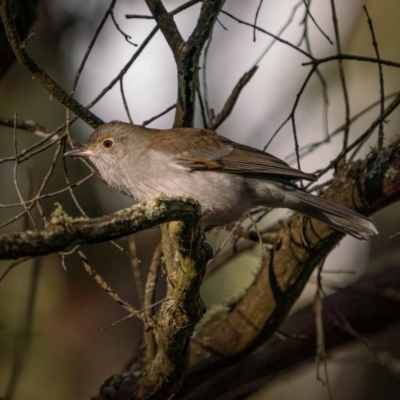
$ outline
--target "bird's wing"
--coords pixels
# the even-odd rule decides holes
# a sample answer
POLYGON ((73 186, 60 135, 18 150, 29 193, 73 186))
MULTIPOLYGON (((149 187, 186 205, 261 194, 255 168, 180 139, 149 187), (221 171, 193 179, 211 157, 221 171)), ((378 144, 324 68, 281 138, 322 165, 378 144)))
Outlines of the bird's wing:
POLYGON ((156 150, 162 149, 174 155, 172 163, 176 167, 190 171, 200 171, 211 170, 217 172, 221 172, 239 174, 274 175, 296 180, 297 179, 315 180, 314 175, 305 173, 291 167, 285 162, 280 159, 260 150, 240 144, 234 142, 211 131, 191 128, 185 128, 181 129, 175 129, 158 134, 158 138, 151 147, 156 150), (178 151, 182 146, 182 139, 185 138, 185 151, 178 151))
POLYGON ((286 162, 268 153, 240 144, 234 143, 232 152, 231 152, 221 160, 224 165, 223 170, 230 173, 270 174, 275 175, 282 176, 289 179, 297 179, 316 180, 314 175, 305 173, 289 166, 286 162))

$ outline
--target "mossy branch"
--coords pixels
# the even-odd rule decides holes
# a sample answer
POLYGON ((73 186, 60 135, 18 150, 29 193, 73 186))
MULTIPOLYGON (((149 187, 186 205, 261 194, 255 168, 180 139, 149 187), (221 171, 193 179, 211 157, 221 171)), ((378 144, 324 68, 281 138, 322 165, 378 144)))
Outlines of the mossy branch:
POLYGON ((38 232, 28 231, 10 233, 0 235, 0 259, 27 257, 33 257, 66 250, 67 248, 82 244, 98 243, 112 240, 174 220, 190 220, 200 217, 201 210, 198 202, 190 198, 180 197, 173 198, 159 197, 103 217, 88 219, 73 219, 58 209, 52 215, 45 229, 38 232))

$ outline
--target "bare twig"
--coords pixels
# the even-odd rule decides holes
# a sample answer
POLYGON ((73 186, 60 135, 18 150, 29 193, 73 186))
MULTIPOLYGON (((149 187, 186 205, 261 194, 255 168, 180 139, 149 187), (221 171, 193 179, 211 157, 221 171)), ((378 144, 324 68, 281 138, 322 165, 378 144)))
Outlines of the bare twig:
POLYGON ((0 4, 0 15, 6 32, 7 38, 15 55, 18 60, 32 75, 50 94, 87 123, 95 128, 104 122, 74 99, 64 90, 49 76, 36 64, 30 56, 26 53, 24 43, 22 43, 17 33, 9 3, 9 0, 3 0, 0 4))
MULTIPOLYGON (((156 248, 154 252, 153 257, 149 269, 146 281, 143 306, 145 310, 145 313, 148 319, 153 318, 154 310, 151 306, 155 301, 155 292, 157 284, 158 278, 158 274, 161 263, 162 251, 161 242, 156 248)), ((155 355, 156 351, 156 345, 155 340, 154 333, 150 326, 145 323, 144 330, 144 338, 146 345, 146 355, 149 360, 153 359, 155 355)))
MULTIPOLYGON (((343 124, 328 134, 326 138, 320 141, 315 142, 302 146, 299 150, 300 154, 300 158, 301 158, 311 153, 315 150, 319 148, 321 145, 329 143, 330 139, 332 138, 344 130, 344 124, 343 124)), ((381 100, 379 99, 368 106, 353 116, 350 120, 351 125, 361 117, 371 110, 375 107, 381 104, 381 100)), ((292 163, 296 158, 296 153, 294 152, 288 155, 285 159, 288 163, 292 163)), ((399 92, 395 92, 385 97, 385 101, 399 95, 399 92)))
POLYGON ((400 63, 389 60, 381 59, 374 58, 370 57, 355 55, 351 55, 340 53, 342 54, 337 54, 332 56, 328 56, 323 58, 315 58, 311 61, 306 62, 302 63, 303 66, 312 65, 318 65, 333 61, 346 60, 358 61, 374 63, 378 64, 385 65, 397 68, 400 68, 400 63))
POLYGON ((166 109, 160 113, 147 120, 142 123, 142 126, 146 126, 150 124, 152 122, 164 115, 175 108, 176 108, 176 104, 173 104, 166 109))
POLYGON ((272 34, 272 33, 250 23, 244 21, 236 17, 230 13, 223 10, 220 12, 228 16, 239 23, 253 28, 261 32, 270 36, 279 42, 280 42, 287 45, 295 50, 299 52, 308 58, 313 59, 313 57, 308 53, 297 46, 284 39, 283 39, 276 35, 272 34))
POLYGON ((143 282, 141 276, 139 265, 139 261, 137 257, 136 239, 133 234, 129 239, 129 248, 130 260, 132 269, 132 273, 139 300, 141 308, 145 307, 144 306, 144 295, 143 282))
POLYGON ((12 128, 16 127, 15 128, 27 131, 33 133, 37 136, 43 138, 47 138, 51 136, 50 140, 55 141, 59 139, 59 135, 54 135, 54 132, 45 127, 30 120, 24 120, 12 118, 0 117, 0 125, 5 126, 12 128))
POLYGON ((32 338, 32 333, 34 317, 34 311, 36 304, 38 286, 41 268, 41 260, 37 257, 33 262, 29 285, 29 289, 25 309, 25 314, 23 320, 23 324, 20 335, 15 340, 15 348, 13 364, 4 399, 10 400, 14 398, 14 394, 17 388, 21 375, 32 338))
MULTIPOLYGON (((25 204, 30 206, 34 203, 38 201, 64 193, 69 190, 81 185, 81 184, 85 182, 89 179, 95 174, 93 173, 92 173, 77 182, 73 184, 72 184, 68 187, 52 192, 44 194, 41 194, 44 188, 42 184, 36 197, 29 199, 25 201, 25 204)), ((17 207, 23 206, 23 203, 11 203, 9 204, 0 204, 0 208, 4 208, 17 207)), ((46 180, 44 180, 45 183, 47 180, 47 175, 45 176, 46 180)), ((50 174, 50 169, 49 172, 50 174)))
MULTIPOLYGON (((343 145, 342 150, 346 150, 349 138, 350 124, 350 104, 348 91, 347 86, 342 59, 338 59, 339 74, 344 98, 345 108, 345 126, 343 140, 343 145)), ((332 13, 332 17, 335 35, 337 51, 338 55, 342 54, 341 47, 340 36, 338 23, 336 11, 335 0, 330 0, 332 13)))
POLYGON ((136 47, 138 46, 138 45, 130 40, 131 38, 131 36, 127 34, 121 29, 119 25, 116 21, 113 10, 112 12, 111 10, 111 17, 115 27, 122 35, 128 43, 136 47))
POLYGON ((381 122, 381 121, 386 119, 400 104, 400 95, 397 95, 393 101, 389 105, 386 109, 384 113, 378 117, 375 121, 373 121, 369 128, 361 135, 351 144, 347 146, 345 150, 342 150, 336 158, 330 162, 328 166, 324 168, 317 171, 316 173, 319 177, 332 168, 350 151, 361 143, 363 143, 372 133, 375 129, 381 122))
POLYGON ((73 82, 71 92, 71 96, 74 93, 78 83, 78 81, 85 66, 88 58, 100 33, 109 15, 111 14, 116 2, 116 0, 111 0, 110 6, 108 8, 98 26, 93 37, 88 46, 84 56, 77 71, 73 82))
MULTIPOLYGON (((291 24, 296 14, 298 9, 302 3, 302 1, 299 1, 293 8, 291 14, 290 14, 288 19, 277 34, 276 37, 281 37, 282 35, 291 24)), ((277 38, 274 38, 271 42, 267 47, 257 59, 254 65, 258 65, 264 57, 277 42, 277 38)))
POLYGON ((8 265, 6 269, 0 276, 0 284, 3 280, 15 266, 19 265, 32 258, 30 257, 27 257, 20 259, 13 262, 8 265))
POLYGON ((305 6, 307 14, 321 34, 326 38, 328 42, 332 45, 334 44, 330 38, 323 30, 317 22, 311 13, 309 7, 309 3, 311 3, 311 0, 303 0, 303 2, 305 6))
MULTIPOLYGON (((187 2, 178 7, 171 12, 170 13, 171 15, 175 15, 198 3, 202 1, 203 0, 191 0, 187 2)), ((128 19, 132 19, 136 18, 143 19, 154 19, 154 16, 140 15, 131 14, 127 14, 124 16, 128 19)))
POLYGON ((133 124, 133 122, 129 108, 126 98, 123 85, 123 75, 120 80, 120 89, 121 95, 123 102, 124 107, 128 118, 130 123, 133 124))
POLYGON ((324 386, 326 386, 329 399, 332 400, 332 392, 330 386, 329 376, 327 366, 327 362, 325 340, 323 320, 322 314, 323 306, 323 298, 322 300, 323 291, 321 281, 321 275, 325 259, 319 265, 317 271, 317 284, 316 291, 314 297, 313 303, 313 307, 315 314, 316 336, 316 356, 317 378, 324 386), (321 363, 323 363, 324 371, 324 377, 321 377, 320 371, 321 363))
POLYGON ((78 253, 81 260, 84 265, 86 271, 100 286, 109 296, 126 310, 132 315, 140 319, 145 319, 144 315, 138 310, 122 299, 120 297, 117 293, 115 293, 107 283, 95 270, 90 264, 83 252, 79 250, 78 253))
MULTIPOLYGON (((375 51, 376 57, 379 62, 380 58, 380 55, 376 39, 372 21, 370 17, 366 6, 364 4, 363 8, 366 14, 372 37, 373 43, 372 43, 375 51)), ((384 85, 384 81, 382 67, 381 63, 378 63, 379 73, 380 93, 381 97, 380 108, 380 113, 383 114, 384 112, 384 102, 385 98, 384 85)), ((379 126, 378 133, 378 148, 380 149, 383 147, 384 135, 383 129, 384 121, 382 120, 379 126)))
POLYGON ((263 1, 264 0, 260 0, 257 8, 254 20, 253 38, 253 42, 256 42, 256 31, 255 27, 257 24, 258 17, 260 12, 263 1))
POLYGON ((235 104, 242 90, 251 79, 254 75, 258 68, 258 66, 255 66, 243 75, 235 86, 225 103, 220 113, 213 118, 211 120, 208 125, 208 128, 213 130, 217 129, 224 120, 229 116, 232 111, 235 104))
MULTIPOLYGON (((19 163, 17 147, 17 143, 16 128, 14 128, 14 150, 15 160, 13 177, 14 181, 14 186, 16 190, 18 196, 24 208, 32 223, 37 232, 38 228, 34 219, 22 196, 19 186, 18 181, 18 169, 19 163)), ((16 116, 15 114, 15 118, 16 120, 16 116)))

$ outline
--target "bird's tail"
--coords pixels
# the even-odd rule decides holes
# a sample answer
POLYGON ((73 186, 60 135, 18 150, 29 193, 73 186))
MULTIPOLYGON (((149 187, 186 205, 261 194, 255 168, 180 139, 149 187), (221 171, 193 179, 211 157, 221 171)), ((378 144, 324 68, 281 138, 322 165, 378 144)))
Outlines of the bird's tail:
POLYGON ((350 235, 361 240, 365 240, 363 234, 370 235, 379 234, 374 224, 366 217, 354 211, 319 197, 310 194, 299 189, 290 192, 289 197, 293 196, 290 207, 291 209, 304 215, 322 222, 337 230, 350 235))

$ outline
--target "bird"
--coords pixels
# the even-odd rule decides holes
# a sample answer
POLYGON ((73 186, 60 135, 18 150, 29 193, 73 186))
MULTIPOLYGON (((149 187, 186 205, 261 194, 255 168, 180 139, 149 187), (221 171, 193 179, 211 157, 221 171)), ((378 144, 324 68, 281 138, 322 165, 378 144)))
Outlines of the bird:
POLYGON ((167 129, 155 129, 118 121, 112 121, 101 125, 93 131, 86 145, 67 151, 63 156, 70 157, 85 157, 91 161, 104 181, 112 188, 141 202, 162 194, 168 197, 185 196, 197 199, 202 209, 202 222, 205 227, 223 226, 239 220, 251 209, 260 206, 275 208, 286 208, 322 222, 339 231, 365 241, 364 235, 373 235, 379 233, 370 219, 354 211, 322 198, 311 194, 296 185, 296 181, 303 179, 315 182, 316 176, 291 167, 284 161, 268 153, 233 141, 211 130, 187 127, 167 129))

